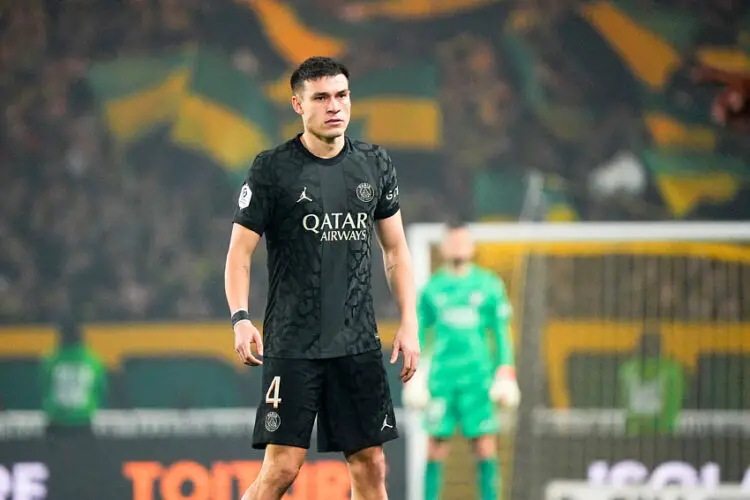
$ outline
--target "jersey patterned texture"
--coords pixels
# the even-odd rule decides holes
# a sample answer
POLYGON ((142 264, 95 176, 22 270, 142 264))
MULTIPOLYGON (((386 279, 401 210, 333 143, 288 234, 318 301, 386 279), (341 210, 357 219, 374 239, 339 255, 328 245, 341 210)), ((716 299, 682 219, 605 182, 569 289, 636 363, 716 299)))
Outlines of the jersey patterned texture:
POLYGON ((389 156, 383 148, 347 138, 344 149, 334 158, 322 159, 310 154, 298 136, 274 149, 259 154, 250 168, 235 209, 234 222, 266 237, 268 255, 269 291, 263 328, 265 357, 317 359, 340 357, 380 349, 371 291, 371 241, 375 221, 393 216, 399 209, 398 177, 389 156))

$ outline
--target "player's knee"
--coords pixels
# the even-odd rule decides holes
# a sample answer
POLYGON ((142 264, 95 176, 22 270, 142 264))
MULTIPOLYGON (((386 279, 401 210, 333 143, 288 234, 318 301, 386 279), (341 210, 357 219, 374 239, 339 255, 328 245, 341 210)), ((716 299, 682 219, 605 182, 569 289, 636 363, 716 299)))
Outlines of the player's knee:
POLYGON ((434 438, 431 437, 428 442, 428 459, 432 461, 444 461, 447 457, 449 450, 449 444, 447 440, 434 438))
POLYGON ((283 491, 290 487, 296 478, 300 469, 299 465, 289 462, 291 463, 278 463, 266 471, 265 472, 262 482, 272 486, 274 490, 283 491))
POLYGON ((484 435, 475 439, 473 444, 476 457, 480 460, 486 460, 495 457, 496 453, 496 440, 494 435, 484 435))
POLYGON ((304 460, 304 450, 295 448, 270 446, 266 450, 266 455, 263 466, 261 470, 261 483, 273 486, 273 489, 282 490, 289 487, 293 483, 297 476, 304 460))
POLYGON ((353 482, 361 484, 381 484, 385 482, 386 468, 386 462, 385 455, 381 447, 372 447, 349 455, 347 457, 351 476, 353 482))

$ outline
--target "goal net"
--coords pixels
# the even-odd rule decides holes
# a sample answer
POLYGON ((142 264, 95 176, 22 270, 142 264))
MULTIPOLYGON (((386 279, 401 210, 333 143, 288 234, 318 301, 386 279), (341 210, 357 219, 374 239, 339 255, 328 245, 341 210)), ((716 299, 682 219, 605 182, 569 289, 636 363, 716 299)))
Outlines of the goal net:
MULTIPOLYGON (((469 227, 477 241, 477 263, 495 270, 505 281, 514 304, 514 332, 522 402, 515 414, 501 412, 502 433, 498 442, 504 500, 594 500, 643 498, 644 489, 653 492, 652 499, 683 498, 709 499, 711 490, 721 485, 724 494, 750 494, 750 368, 750 224, 718 223, 528 223, 478 223, 469 227)), ((458 435, 445 470, 444 498, 477 498, 473 457, 469 448, 458 435)), ((415 224, 408 231, 419 290, 439 263, 437 246, 444 230, 439 224, 415 224)), ((419 415, 408 414, 408 500, 422 500, 423 469, 426 462, 426 441, 419 415)))

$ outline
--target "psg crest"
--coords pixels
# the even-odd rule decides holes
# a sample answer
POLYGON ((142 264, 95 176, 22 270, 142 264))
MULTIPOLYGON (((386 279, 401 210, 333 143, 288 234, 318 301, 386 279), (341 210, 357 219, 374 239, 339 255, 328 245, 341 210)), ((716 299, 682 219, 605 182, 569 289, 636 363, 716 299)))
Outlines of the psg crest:
POLYGON ((364 203, 368 203, 372 201, 374 197, 374 192, 373 188, 370 184, 365 182, 358 185, 356 189, 356 194, 358 199, 364 203))
POLYGON ((270 432, 274 432, 280 427, 281 421, 279 414, 273 411, 271 411, 266 414, 265 421, 265 426, 266 430, 270 432))

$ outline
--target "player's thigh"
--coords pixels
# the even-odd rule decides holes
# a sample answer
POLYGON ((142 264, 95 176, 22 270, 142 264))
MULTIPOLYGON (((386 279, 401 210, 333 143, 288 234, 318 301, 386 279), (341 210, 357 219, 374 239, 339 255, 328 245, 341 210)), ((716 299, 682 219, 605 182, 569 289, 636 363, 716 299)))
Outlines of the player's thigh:
POLYGON ((253 447, 264 448, 269 444, 274 444, 308 448, 311 434, 323 389, 324 375, 323 363, 317 360, 270 358, 264 357, 261 398, 257 411, 253 437, 253 447))
POLYGON ((387 376, 383 362, 383 352, 378 350, 360 354, 327 360, 324 396, 318 420, 319 451, 340 451, 350 453, 381 444, 398 437, 397 425, 387 376))
POLYGON ((448 439, 454 434, 458 419, 457 407, 457 403, 454 390, 450 384, 432 384, 430 388, 430 400, 423 416, 425 430, 428 435, 437 439, 448 439))
POLYGON ((495 410, 495 406, 490 399, 489 394, 489 383, 485 381, 478 381, 476 384, 464 386, 457 394, 459 419, 462 433, 465 437, 470 439, 489 434, 497 434, 499 426, 495 410))

